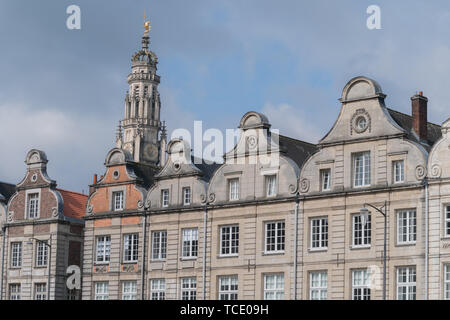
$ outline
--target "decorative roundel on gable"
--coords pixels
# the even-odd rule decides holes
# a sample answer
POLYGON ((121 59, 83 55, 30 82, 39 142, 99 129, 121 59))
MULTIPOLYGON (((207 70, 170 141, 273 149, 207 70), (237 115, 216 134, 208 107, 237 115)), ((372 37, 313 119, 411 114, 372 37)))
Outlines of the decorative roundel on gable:
POLYGON ((32 175, 31 180, 32 182, 36 182, 38 178, 37 174, 36 173, 32 175))
POLYGON ((250 149, 252 150, 256 148, 258 143, 258 138, 254 135, 250 135, 252 136, 247 137, 247 139, 246 141, 249 148, 250 149))
POLYGON ((173 165, 174 170, 177 172, 180 170, 181 166, 182 165, 178 162, 175 162, 173 165))
POLYGON ((364 109, 358 109, 356 111, 352 117, 351 122, 351 133, 352 135, 354 131, 355 132, 359 134, 363 133, 368 130, 370 133, 371 129, 371 118, 368 112, 364 109))
POLYGON ((120 174, 119 170, 114 170, 112 174, 113 179, 116 180, 120 177, 120 174))

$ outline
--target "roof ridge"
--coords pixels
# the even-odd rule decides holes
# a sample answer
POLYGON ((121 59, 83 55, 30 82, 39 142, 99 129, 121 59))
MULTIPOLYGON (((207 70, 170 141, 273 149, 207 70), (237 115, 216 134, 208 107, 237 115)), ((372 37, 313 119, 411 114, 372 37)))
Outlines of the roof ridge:
MULTIPOLYGON (((409 117, 412 118, 412 116, 403 112, 393 109, 386 107, 389 110, 387 111, 392 111, 398 113, 409 117)), ((427 124, 429 124, 440 127, 441 129, 441 125, 439 125, 435 123, 428 121, 427 120, 427 124)))
POLYGON ((300 142, 311 145, 312 146, 317 146, 317 144, 312 143, 302 140, 290 137, 283 135, 279 134, 277 134, 281 137, 285 138, 299 142, 300 142))
POLYGON ((89 196, 82 193, 77 192, 64 189, 58 188, 55 190, 71 193, 76 194, 87 197, 89 196))

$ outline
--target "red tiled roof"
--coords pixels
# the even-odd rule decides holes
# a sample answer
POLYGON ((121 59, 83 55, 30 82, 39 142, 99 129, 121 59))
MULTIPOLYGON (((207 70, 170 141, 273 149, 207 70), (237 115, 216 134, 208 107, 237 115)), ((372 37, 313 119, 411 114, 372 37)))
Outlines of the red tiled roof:
POLYGON ((57 189, 61 194, 63 198, 64 204, 64 216, 81 219, 85 214, 85 209, 88 196, 83 194, 65 190, 57 189))

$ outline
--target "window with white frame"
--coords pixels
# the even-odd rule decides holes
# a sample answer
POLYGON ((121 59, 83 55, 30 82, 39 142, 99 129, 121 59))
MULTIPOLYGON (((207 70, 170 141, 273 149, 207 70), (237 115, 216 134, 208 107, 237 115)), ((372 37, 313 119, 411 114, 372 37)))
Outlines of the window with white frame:
POLYGON ((39 193, 32 193, 28 194, 28 203, 27 205, 28 209, 28 218, 32 219, 40 217, 39 216, 39 193))
POLYGON ((284 275, 285 274, 282 273, 278 274, 268 274, 264 275, 264 300, 283 300, 284 298, 284 275))
POLYGON ((10 284, 9 287, 9 300, 21 300, 21 284, 10 284))
POLYGON ((237 179, 229 179, 228 182, 229 196, 229 200, 232 201, 239 200, 239 179, 235 178, 237 179))
POLYGON ((22 242, 12 242, 11 245, 11 267, 16 268, 17 268, 21 267, 22 261, 22 242))
POLYGON ((181 278, 181 300, 196 300, 196 278, 194 277, 190 277, 186 278, 181 278))
POLYGON ((167 245, 167 231, 154 231, 152 234, 152 259, 155 260, 161 260, 166 259, 167 245))
POLYGON ((284 252, 285 248, 285 221, 276 221, 274 222, 269 222, 265 223, 265 252, 267 253, 280 252, 284 252))
POLYGON ((353 247, 359 247, 370 246, 371 242, 371 215, 369 214, 367 215, 367 219, 363 219, 364 215, 359 214, 355 214, 353 217, 353 247))
POLYGON ((450 300, 450 264, 445 264, 444 267, 444 299, 446 300, 450 300))
POLYGON ((165 300, 165 291, 166 287, 165 283, 165 279, 152 279, 150 285, 150 290, 151 300, 165 300))
POLYGON ((416 267, 399 267, 397 270, 397 300, 416 300, 416 267))
POLYGON ((95 300, 109 300, 109 283, 107 282, 96 282, 95 285, 95 300))
POLYGON ((124 209, 124 192, 122 191, 112 192, 113 200, 113 211, 120 211, 124 209))
POLYGON ((354 187, 358 187, 369 186, 371 182, 370 181, 370 152, 364 152, 358 153, 353 155, 353 162, 354 170, 353 174, 354 182, 354 187))
POLYGON ((169 205, 169 190, 167 189, 165 189, 161 191, 161 201, 162 207, 168 207, 169 205))
POLYGON ((125 281, 123 282, 122 283, 122 300, 136 300, 137 298, 137 286, 136 281, 125 281))
POLYGON ((110 257, 111 239, 109 235, 101 235, 103 236, 98 236, 96 240, 96 262, 99 263, 106 263, 110 261, 110 257))
POLYGON ((220 229, 220 255, 224 256, 231 255, 238 255, 239 251, 239 225, 233 225, 231 226, 222 226, 220 229))
POLYGON ((324 170, 320 170, 321 188, 322 191, 327 191, 331 190, 331 169, 322 169, 324 170))
POLYGON ((393 161, 393 171, 394 183, 400 183, 404 182, 405 178, 404 165, 404 160, 400 160, 398 161, 393 161))
POLYGON ((416 241, 416 234, 417 230, 416 219, 416 210, 402 210, 397 212, 397 236, 398 244, 414 244, 416 241))
POLYGON ((188 258, 191 257, 197 257, 198 253, 198 231, 197 227, 192 229, 183 229, 182 234, 183 238, 182 253, 182 257, 188 258))
POLYGON ((328 245, 328 218, 326 217, 323 217, 319 218, 315 218, 311 219, 310 224, 311 222, 311 249, 327 249, 328 245))
POLYGON ((136 262, 138 259, 138 234, 128 234, 124 235, 124 249, 123 253, 124 253, 123 261, 126 262, 136 262))
POLYGON ((36 283, 34 287, 34 294, 35 292, 34 300, 47 300, 47 288, 46 283, 36 283))
POLYGON ((275 175, 269 175, 265 177, 266 183, 266 196, 269 197, 276 196, 277 178, 277 176, 275 175))
POLYGON ((183 188, 183 205, 186 206, 190 205, 191 203, 191 189, 190 187, 187 187, 183 188))
POLYGON ((37 241, 36 246, 36 266, 38 267, 47 266, 48 260, 48 246, 46 241, 37 241))
POLYGON ((353 270, 352 273, 352 300, 370 300, 371 296, 370 283, 369 273, 367 269, 362 269, 360 270, 353 270))
POLYGON ((315 271, 310 273, 310 300, 327 300, 327 292, 328 280, 328 276, 326 271, 315 271))
POLYGON ((222 276, 220 277, 219 278, 219 300, 237 300, 238 298, 238 277, 236 276, 222 276))
POLYGON ((445 208, 445 236, 450 236, 450 205, 446 205, 445 208))

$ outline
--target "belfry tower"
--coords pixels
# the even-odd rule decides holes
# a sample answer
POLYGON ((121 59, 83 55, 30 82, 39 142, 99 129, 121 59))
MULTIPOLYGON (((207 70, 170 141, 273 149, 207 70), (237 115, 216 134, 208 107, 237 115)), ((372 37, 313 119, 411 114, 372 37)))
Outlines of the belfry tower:
POLYGON ((124 149, 130 152, 135 162, 155 166, 161 166, 164 162, 166 141, 162 141, 159 137, 161 132, 161 139, 166 140, 165 127, 161 125, 160 116, 160 110, 161 106, 158 88, 160 81, 160 76, 156 74, 158 61, 157 56, 153 52, 149 50, 150 39, 149 35, 151 27, 149 20, 144 23, 145 30, 142 39, 142 48, 132 56, 132 69, 127 79, 129 86, 125 99, 125 110, 124 119, 120 122, 116 140, 117 147, 124 149))

